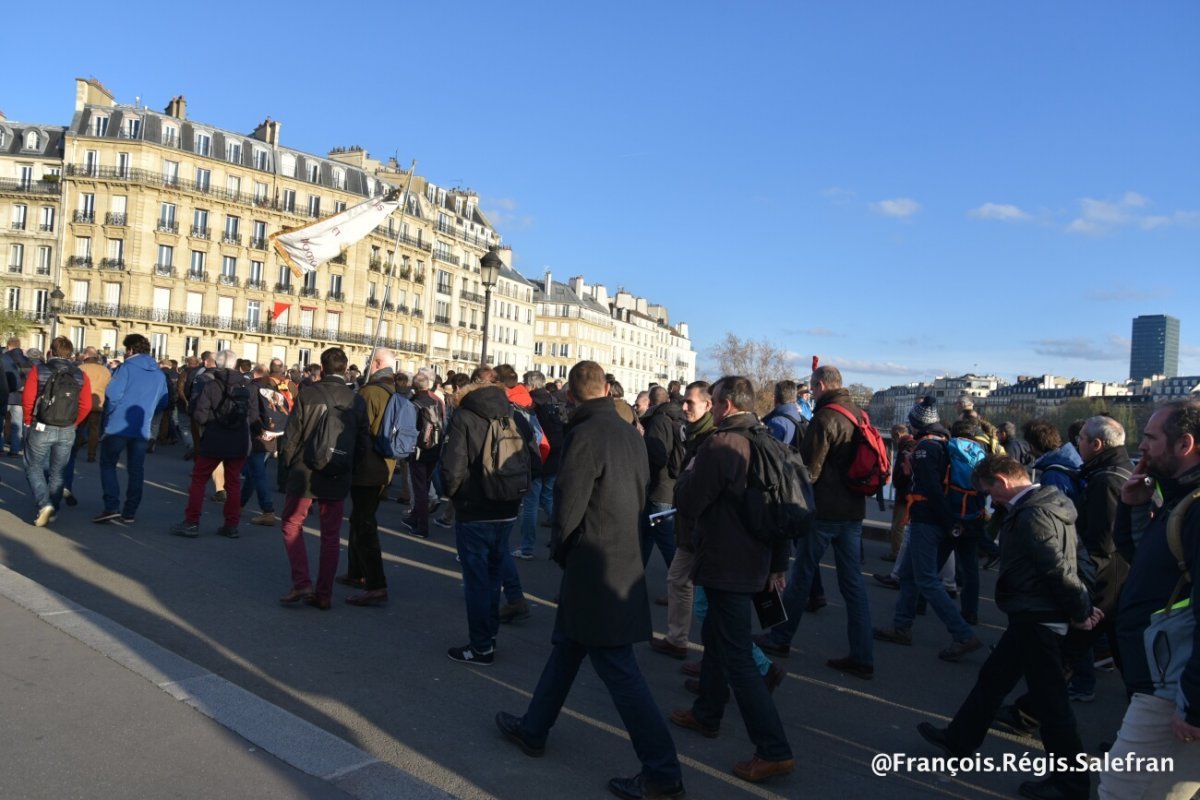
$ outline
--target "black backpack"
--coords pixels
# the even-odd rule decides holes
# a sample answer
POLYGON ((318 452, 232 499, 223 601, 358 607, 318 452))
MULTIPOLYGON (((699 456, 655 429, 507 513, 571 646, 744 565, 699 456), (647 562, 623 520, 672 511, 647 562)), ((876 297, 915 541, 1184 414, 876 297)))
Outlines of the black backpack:
POLYGON ((312 434, 305 443, 303 453, 304 464, 311 470, 329 478, 337 478, 351 472, 354 466, 354 453, 357 435, 357 431, 352 410, 352 403, 342 406, 332 404, 332 398, 327 396, 324 408, 312 434))
POLYGON ((80 397, 82 387, 78 369, 72 366, 54 369, 41 389, 35 407, 35 417, 38 422, 54 427, 73 427, 78 416, 80 397))
POLYGON ((422 452, 431 450, 441 445, 443 438, 442 423, 438 407, 435 403, 425 404, 414 403, 417 407, 417 451, 422 452))
POLYGON ((814 505, 811 484, 806 466, 791 448, 775 439, 765 425, 759 424, 748 429, 736 428, 731 430, 747 438, 750 444, 750 459, 747 477, 747 484, 740 510, 742 522, 750 533, 764 543, 772 545, 780 541, 791 541, 807 535, 812 525, 814 505))
POLYGON ((250 388, 238 378, 239 383, 235 385, 224 384, 221 399, 213 413, 213 421, 220 426, 227 429, 236 430, 248 424, 248 418, 250 395, 250 388))

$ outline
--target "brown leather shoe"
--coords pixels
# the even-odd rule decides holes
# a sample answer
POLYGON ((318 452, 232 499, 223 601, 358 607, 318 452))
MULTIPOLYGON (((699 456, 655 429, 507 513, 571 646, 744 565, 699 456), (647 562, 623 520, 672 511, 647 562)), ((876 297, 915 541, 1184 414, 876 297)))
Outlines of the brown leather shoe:
POLYGON ((331 606, 331 598, 319 598, 314 594, 310 594, 302 601, 307 605, 314 607, 320 610, 330 610, 331 606))
POLYGON ((653 637, 649 643, 651 649, 655 652, 678 659, 682 660, 686 659, 688 652, 688 648, 675 646, 662 637, 653 637))
POLYGON ((672 712, 669 719, 672 724, 695 731, 708 738, 716 738, 719 734, 719 728, 710 728, 706 727, 699 722, 691 709, 677 709, 672 712))
POLYGON ((359 594, 346 597, 345 602, 351 605, 361 607, 375 607, 387 605, 388 599, 388 592, 384 589, 369 591, 359 594))
POLYGON ((287 605, 292 605, 300 602, 305 601, 314 596, 311 586, 303 589, 294 589, 287 594, 279 598, 279 603, 287 605))
POLYGON ((365 588, 365 578, 352 578, 347 574, 336 575, 334 579, 335 583, 353 588, 365 588))
POLYGON ((754 755, 750 760, 737 762, 732 770, 736 776, 751 783, 758 783, 771 778, 793 773, 795 764, 794 759, 789 759, 781 761, 769 761, 754 755))

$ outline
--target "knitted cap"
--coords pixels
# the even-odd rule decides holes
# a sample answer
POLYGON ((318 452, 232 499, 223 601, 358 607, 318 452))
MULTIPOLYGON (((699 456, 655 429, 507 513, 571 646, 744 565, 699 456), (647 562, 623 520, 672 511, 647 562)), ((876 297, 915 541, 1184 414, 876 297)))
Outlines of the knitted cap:
POLYGON ((924 428, 939 422, 939 416, 936 407, 936 399, 931 396, 926 396, 922 400, 915 404, 909 413, 908 418, 913 427, 924 428))

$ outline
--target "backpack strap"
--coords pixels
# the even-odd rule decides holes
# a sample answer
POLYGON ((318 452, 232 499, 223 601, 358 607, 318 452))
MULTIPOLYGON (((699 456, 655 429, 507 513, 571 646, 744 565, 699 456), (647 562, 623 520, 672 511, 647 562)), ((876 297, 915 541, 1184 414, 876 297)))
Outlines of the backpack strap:
POLYGON ((1184 518, 1191 506, 1200 496, 1200 489, 1196 489, 1183 497, 1171 510, 1168 518, 1166 535, 1168 547, 1172 556, 1176 561, 1181 574, 1164 609, 1164 613, 1168 615, 1173 611, 1183 594, 1185 588, 1193 581, 1186 563, 1186 555, 1183 548, 1182 538, 1184 518))
POLYGON ((834 410, 835 410, 851 420, 857 430, 862 424, 862 420, 857 417, 845 407, 831 403, 825 407, 834 410))

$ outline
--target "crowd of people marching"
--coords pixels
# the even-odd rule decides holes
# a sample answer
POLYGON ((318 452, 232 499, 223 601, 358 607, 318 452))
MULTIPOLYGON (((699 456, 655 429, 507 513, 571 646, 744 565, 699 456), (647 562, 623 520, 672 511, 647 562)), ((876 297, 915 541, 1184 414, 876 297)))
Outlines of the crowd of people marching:
MULTIPOLYGON (((773 409, 759 419, 752 381, 740 376, 647 388, 628 403, 620 384, 593 361, 575 364, 564 386, 504 364, 467 374, 399 373, 392 352, 377 348, 362 374, 336 346, 302 369, 252 364, 230 351, 156 362, 144 335, 129 334, 116 361, 57 337, 44 355, 11 339, 1 358, 0 406, 7 407, 3 440, 9 456, 22 457, 37 527, 53 524, 62 502, 72 506, 76 457, 99 462, 103 504, 94 524, 134 524, 142 496, 146 453, 161 443, 181 443, 192 466, 186 508, 170 534, 197 538, 206 497, 222 503, 221 536, 237 539, 245 505, 258 500, 250 525, 280 526, 292 577, 281 604, 331 608, 334 582, 354 588, 352 607, 388 603, 377 522, 380 504, 394 498, 410 508, 403 525, 415 537, 429 537, 431 525, 453 526, 463 577, 468 636, 448 657, 475 668, 494 664, 499 626, 530 616, 517 565, 537 553, 539 511, 551 522, 550 555, 563 571, 551 652, 525 713, 495 716, 501 734, 530 756, 540 756, 585 656, 609 689, 642 766, 637 776, 610 780, 610 791, 624 798, 685 796, 670 725, 716 738, 731 694, 755 748, 732 772, 749 783, 781 778, 795 770, 794 755, 773 699, 803 615, 826 606, 819 564, 831 548, 847 616, 847 653, 827 666, 866 681, 874 678, 874 642, 911 646, 918 617, 930 608, 950 637, 938 658, 954 663, 986 647, 978 634, 980 569, 998 568, 995 601, 1009 621, 948 727, 920 723, 918 734, 950 758, 977 754, 990 728, 1041 737, 1048 754, 1072 761, 1085 753, 1071 704, 1093 700, 1097 666, 1116 665, 1130 701, 1108 755, 1173 758, 1171 772, 1110 769, 1100 773, 1101 798, 1190 798, 1200 787, 1200 666, 1195 575, 1200 562, 1200 401, 1179 399, 1153 411, 1131 462, 1122 425, 1106 414, 1080 420, 1063 436, 1047 420, 991 425, 962 397, 948 427, 933 397, 917 402, 885 447, 865 412, 853 402, 836 367, 818 365, 806 380, 776 383, 773 409), (864 575, 862 534, 867 502, 889 481, 895 489, 887 572, 873 577, 899 593, 888 624, 873 625, 864 575), (680 660, 695 702, 664 717, 641 674, 632 646, 646 641, 653 652, 680 660), (320 524, 318 565, 314 581, 301 529, 315 501, 320 524), (656 549, 668 569, 662 592, 648 588, 644 570, 656 549), (650 602, 667 606, 667 635, 652 636, 650 602), (755 636, 751 622, 772 600, 784 611, 755 636), (688 662, 694 619, 701 620, 702 659, 688 662), (339 574, 339 546, 349 497, 347 569, 339 574), (124 457, 127 483, 122 494, 116 465, 124 457), (1023 680, 1026 691, 1012 704, 1003 702, 1023 680)), ((1061 770, 1018 787, 1030 798, 1088 798, 1089 772, 1061 770)))

